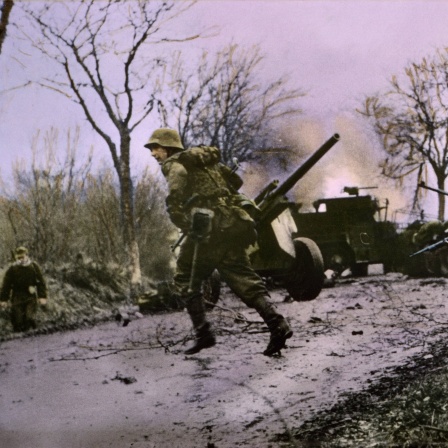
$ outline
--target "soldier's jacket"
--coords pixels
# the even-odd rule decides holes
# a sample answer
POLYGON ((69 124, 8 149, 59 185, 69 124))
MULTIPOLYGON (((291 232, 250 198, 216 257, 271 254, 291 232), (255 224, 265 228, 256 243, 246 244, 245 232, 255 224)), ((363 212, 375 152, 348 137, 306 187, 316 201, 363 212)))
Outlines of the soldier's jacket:
MULTIPOLYGON (((235 232, 239 232, 243 230, 236 228, 241 224, 249 230, 254 227, 254 223, 250 215, 241 207, 242 195, 237 191, 242 185, 242 179, 229 168, 220 162, 220 150, 214 147, 200 146, 177 153, 166 160, 162 166, 162 171, 167 180, 169 187, 169 194, 166 201, 168 212, 173 223, 184 231, 188 231, 190 223, 190 216, 192 207, 201 207, 214 210, 216 218, 214 222, 215 228, 224 229, 234 228, 235 232)), ((244 198, 247 204, 248 199, 244 198)))
POLYGON ((16 297, 26 297, 47 298, 47 290, 45 282, 38 264, 32 260, 28 265, 22 265, 18 263, 12 264, 7 270, 4 277, 0 295, 0 300, 5 302, 16 297), (29 287, 34 288, 34 290, 29 287))

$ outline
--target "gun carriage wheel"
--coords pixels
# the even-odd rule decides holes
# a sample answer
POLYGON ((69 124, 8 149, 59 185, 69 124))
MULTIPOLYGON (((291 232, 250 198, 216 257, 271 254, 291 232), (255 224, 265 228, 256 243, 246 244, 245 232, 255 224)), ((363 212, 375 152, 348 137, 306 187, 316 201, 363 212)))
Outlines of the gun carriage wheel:
POLYGON ((308 238, 295 238, 293 242, 296 250, 296 257, 295 262, 286 277, 285 283, 285 287, 293 299, 297 301, 307 301, 315 299, 321 291, 324 281, 324 265, 322 255, 316 243, 308 238))

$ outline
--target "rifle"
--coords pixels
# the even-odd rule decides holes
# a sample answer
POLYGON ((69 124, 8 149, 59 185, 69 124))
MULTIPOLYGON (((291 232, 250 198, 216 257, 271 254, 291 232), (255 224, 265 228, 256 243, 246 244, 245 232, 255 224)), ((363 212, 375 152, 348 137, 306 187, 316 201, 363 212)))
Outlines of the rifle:
POLYGON ((448 246, 448 237, 446 237, 441 240, 418 251, 408 256, 411 257, 430 251, 435 250, 439 248, 444 246, 446 243, 448 246))
POLYGON ((180 245, 186 237, 187 235, 186 233, 182 233, 173 245, 171 245, 171 251, 174 252, 180 245))
POLYGON ((240 167, 239 161, 238 158, 234 157, 233 156, 232 162, 233 160, 234 165, 232 169, 231 170, 231 174, 236 173, 240 167))
POLYGON ((194 249, 188 292, 190 295, 194 290, 194 284, 196 277, 196 268, 198 257, 199 245, 206 240, 207 240, 210 235, 212 228, 212 221, 214 214, 212 210, 201 208, 192 208, 192 221, 189 235, 194 241, 194 249))

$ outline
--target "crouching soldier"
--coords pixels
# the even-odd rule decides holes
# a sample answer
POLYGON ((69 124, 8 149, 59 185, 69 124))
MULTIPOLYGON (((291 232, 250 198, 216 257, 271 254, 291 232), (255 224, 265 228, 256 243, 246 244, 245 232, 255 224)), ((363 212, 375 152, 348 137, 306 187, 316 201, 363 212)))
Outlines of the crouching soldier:
POLYGON ((3 307, 10 301, 11 303, 11 320, 13 328, 15 332, 21 332, 36 328, 36 322, 35 318, 38 304, 45 305, 47 300, 47 287, 40 268, 38 264, 30 259, 28 255, 28 250, 24 247, 18 247, 15 252, 15 257, 16 261, 8 268, 4 276, 3 282, 0 294, 0 301, 3 307))

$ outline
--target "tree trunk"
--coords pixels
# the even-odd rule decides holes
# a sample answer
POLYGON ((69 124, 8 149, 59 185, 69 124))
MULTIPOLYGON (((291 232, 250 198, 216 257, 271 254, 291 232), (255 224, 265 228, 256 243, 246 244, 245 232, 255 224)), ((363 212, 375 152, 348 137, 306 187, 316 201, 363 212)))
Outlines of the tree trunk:
MULTIPOLYGON (((438 219, 443 222, 444 222, 445 210, 445 195, 441 193, 438 193, 438 219)), ((437 176, 437 181, 438 189, 445 191, 445 178, 441 176, 437 176)))
POLYGON ((121 132, 120 164, 121 163, 119 176, 121 204, 121 209, 123 224, 123 232, 126 254, 129 265, 130 290, 131 298, 134 300, 138 294, 141 284, 141 274, 139 250, 136 238, 135 231, 134 211, 133 202, 133 185, 130 170, 130 137, 129 132, 121 132))
POLYGON ((12 9, 15 3, 11 0, 4 0, 3 4, 3 8, 1 9, 0 22, 0 54, 1 52, 4 41, 6 37, 7 28, 9 23, 9 17, 12 9))

